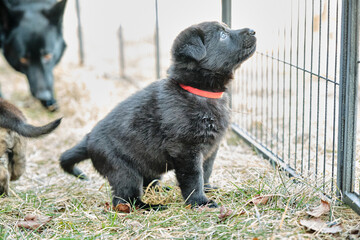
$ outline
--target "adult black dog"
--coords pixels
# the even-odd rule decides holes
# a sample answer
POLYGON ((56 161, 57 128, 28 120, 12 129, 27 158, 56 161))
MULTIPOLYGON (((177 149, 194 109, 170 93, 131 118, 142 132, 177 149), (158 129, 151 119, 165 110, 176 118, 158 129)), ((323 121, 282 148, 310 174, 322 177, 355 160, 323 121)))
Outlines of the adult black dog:
POLYGON ((65 6, 67 0, 63 0, 59 2, 55 0, 37 0, 33 1, 27 0, 0 0, 0 46, 7 61, 14 69, 25 74, 27 77, 32 95, 41 101, 44 106, 52 112, 58 108, 54 95, 53 84, 53 68, 60 60, 63 54, 66 45, 62 35, 62 23, 65 6))
POLYGON ((230 110, 228 106, 228 95, 225 91, 233 76, 235 69, 255 52, 256 44, 255 32, 249 29, 231 30, 226 25, 215 22, 206 22, 190 27, 181 32, 174 41, 172 49, 172 64, 168 73, 168 78, 153 83, 144 89, 136 93, 121 103, 101 121, 76 146, 62 154, 60 161, 62 168, 67 172, 81 178, 87 177, 74 165, 90 157, 98 172, 107 178, 112 188, 113 194, 113 206, 130 201, 141 207, 150 207, 141 201, 142 189, 167 171, 174 169, 183 197, 188 205, 207 205, 211 207, 217 207, 216 203, 208 199, 205 195, 205 190, 210 187, 209 180, 220 142, 229 126, 230 116, 230 110))

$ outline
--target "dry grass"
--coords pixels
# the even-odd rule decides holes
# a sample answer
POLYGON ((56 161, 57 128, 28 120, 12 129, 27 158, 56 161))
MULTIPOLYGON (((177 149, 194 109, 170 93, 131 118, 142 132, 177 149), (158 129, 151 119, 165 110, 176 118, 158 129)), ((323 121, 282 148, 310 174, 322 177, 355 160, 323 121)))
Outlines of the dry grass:
MULTIPOLYGON (((113 79, 98 73, 93 69, 70 66, 59 66, 56 71, 56 90, 61 108, 60 112, 53 114, 47 112, 29 96, 23 76, 15 73, 7 67, 0 66, 0 74, 7 77, 0 79, 5 97, 20 107, 28 117, 30 123, 41 124, 60 116, 64 117, 62 124, 53 134, 40 139, 28 141, 28 164, 26 172, 18 181, 11 183, 12 196, 0 199, 0 239, 170 239, 286 239, 290 238, 309 239, 344 239, 350 236, 351 230, 360 228, 360 217, 346 206, 332 204, 332 216, 326 215, 322 219, 340 222, 344 232, 336 234, 326 234, 309 232, 299 224, 300 219, 308 218, 306 211, 320 202, 321 192, 305 182, 300 183, 286 177, 284 173, 274 169, 251 149, 241 143, 234 135, 230 134, 222 144, 212 177, 212 182, 221 189, 207 195, 227 209, 233 210, 231 214, 223 219, 219 217, 219 209, 190 209, 185 206, 172 173, 167 173, 161 184, 173 187, 169 191, 149 189, 144 200, 148 202, 167 203, 169 208, 163 211, 135 211, 129 214, 118 213, 106 209, 106 203, 111 201, 111 195, 108 183, 94 171, 89 161, 80 164, 91 179, 87 182, 78 180, 63 173, 58 164, 59 155, 65 150, 81 139, 94 125, 101 118, 120 101, 137 90, 137 86, 125 80, 113 79), (36 231, 17 228, 15 224, 27 214, 51 216, 51 221, 36 231), (265 205, 255 205, 250 202, 257 195, 271 196, 265 205)), ((145 85, 144 81, 136 84, 145 85)))

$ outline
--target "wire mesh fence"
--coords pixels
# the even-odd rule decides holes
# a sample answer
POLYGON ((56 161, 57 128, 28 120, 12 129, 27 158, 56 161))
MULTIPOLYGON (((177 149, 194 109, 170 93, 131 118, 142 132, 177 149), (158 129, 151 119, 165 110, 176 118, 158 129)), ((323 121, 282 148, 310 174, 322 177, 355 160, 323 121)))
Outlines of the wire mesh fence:
MULTIPOLYGON (((326 0, 285 0, 281 1, 254 1, 244 8, 248 9, 252 6, 267 5, 261 13, 266 22, 252 19, 251 11, 240 12, 244 7, 236 6, 235 0, 233 10, 241 17, 231 24, 249 22, 256 29, 259 41, 256 55, 241 67, 237 74, 232 89, 232 102, 234 129, 249 142, 256 146, 272 160, 278 163, 292 174, 309 179, 326 194, 333 195, 338 191, 338 180, 343 173, 339 171, 337 163, 338 159, 339 137, 343 132, 338 130, 339 120, 339 100, 341 85, 341 68, 347 67, 341 63, 343 38, 345 29, 344 19, 350 16, 349 9, 344 7, 348 3, 353 1, 326 0)), ((360 171, 358 158, 352 159, 353 181, 352 193, 359 194, 360 171)), ((357 3, 353 2, 352 8, 357 11, 357 3)))

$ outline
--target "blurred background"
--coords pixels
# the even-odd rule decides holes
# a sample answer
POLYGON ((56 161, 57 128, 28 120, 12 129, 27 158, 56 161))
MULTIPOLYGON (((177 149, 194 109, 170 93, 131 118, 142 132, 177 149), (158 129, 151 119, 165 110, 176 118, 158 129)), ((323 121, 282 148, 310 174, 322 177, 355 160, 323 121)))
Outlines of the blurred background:
MULTIPOLYGON (((156 79, 155 64, 155 31, 156 27, 155 0, 136 0, 132 1, 120 0, 106 0, 101 2, 94 0, 79 0, 83 36, 84 50, 84 65, 96 68, 99 74, 105 74, 112 77, 119 76, 119 40, 118 35, 119 27, 122 27, 124 43, 125 70, 127 75, 134 79, 156 79)), ((159 33, 161 68, 161 77, 166 76, 166 70, 170 63, 170 51, 172 42, 179 32, 189 26, 204 21, 221 21, 221 1, 215 0, 201 0, 193 1, 189 0, 179 1, 174 1, 158 0, 159 27, 159 33)), ((76 7, 76 0, 69 0, 66 8, 64 20, 64 36, 68 46, 61 64, 77 64, 79 60, 78 55, 79 48, 78 43, 76 7)))

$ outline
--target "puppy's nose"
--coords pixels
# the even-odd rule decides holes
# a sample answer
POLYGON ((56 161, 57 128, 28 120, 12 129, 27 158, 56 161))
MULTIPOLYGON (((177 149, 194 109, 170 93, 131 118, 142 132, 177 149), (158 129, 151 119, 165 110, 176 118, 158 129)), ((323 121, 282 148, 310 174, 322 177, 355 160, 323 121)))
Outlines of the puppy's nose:
POLYGON ((254 30, 250 29, 248 29, 248 34, 252 36, 254 36, 256 33, 254 30))

